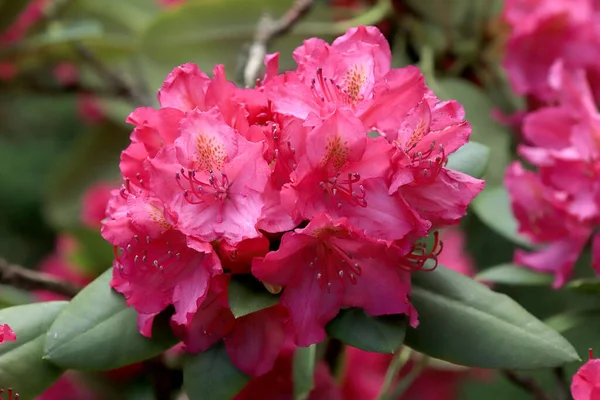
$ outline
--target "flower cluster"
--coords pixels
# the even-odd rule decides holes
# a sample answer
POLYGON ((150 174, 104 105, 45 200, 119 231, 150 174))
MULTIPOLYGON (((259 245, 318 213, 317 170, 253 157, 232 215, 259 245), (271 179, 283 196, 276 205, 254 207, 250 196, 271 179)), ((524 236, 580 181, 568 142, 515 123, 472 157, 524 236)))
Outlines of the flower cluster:
MULTIPOLYGON (((511 197, 514 213, 519 222, 519 231, 537 244, 548 244, 545 248, 534 252, 516 251, 515 263, 541 271, 555 273, 555 287, 561 287, 568 278, 579 255, 600 222, 600 189, 598 185, 600 170, 600 144, 598 137, 600 118, 588 83, 583 70, 569 70, 559 61, 551 70, 548 80, 556 92, 557 104, 540 108, 524 117, 523 134, 527 143, 519 146, 518 153, 529 163, 536 167, 538 171, 526 170, 520 162, 514 162, 507 171, 505 182, 511 197)), ((593 235, 593 268, 600 272, 600 236, 593 235)))
POLYGON ((458 223, 472 199, 482 190, 485 182, 446 168, 447 156, 466 143, 472 129, 464 119, 464 109, 454 101, 440 101, 426 86, 422 75, 415 66, 392 70, 389 44, 376 27, 352 28, 331 44, 315 38, 306 41, 292 53, 298 65, 295 70, 278 74, 278 54, 266 56, 266 74, 254 89, 243 89, 226 80, 223 66, 215 67, 212 79, 191 63, 174 68, 157 94, 161 108, 137 108, 126 120, 135 126, 129 147, 122 153, 120 167, 125 184, 113 193, 102 228, 103 237, 115 246, 116 257, 111 285, 126 297, 128 305, 137 309, 140 333, 150 337, 154 317, 171 305, 175 309, 170 324, 190 352, 203 351, 222 339, 233 364, 250 375, 262 375, 270 371, 289 340, 295 346, 307 346, 325 339, 325 326, 344 307, 361 307, 370 315, 407 314, 415 327, 418 317, 410 302, 410 271, 423 269, 427 260, 436 257, 441 248, 435 229, 458 223), (262 282, 269 292, 282 295, 276 305, 236 318, 229 309, 228 287, 241 274, 262 282), (435 237, 433 248, 427 248, 419 239, 429 236, 435 237))
POLYGON ((580 69, 586 71, 595 98, 600 100, 600 32, 599 28, 600 10, 598 2, 591 0, 506 0, 503 13, 503 19, 510 27, 511 31, 506 47, 506 55, 504 63, 514 90, 519 94, 530 95, 533 99, 545 101, 552 100, 554 91, 547 79, 552 65, 558 60, 562 60, 569 70, 580 69))

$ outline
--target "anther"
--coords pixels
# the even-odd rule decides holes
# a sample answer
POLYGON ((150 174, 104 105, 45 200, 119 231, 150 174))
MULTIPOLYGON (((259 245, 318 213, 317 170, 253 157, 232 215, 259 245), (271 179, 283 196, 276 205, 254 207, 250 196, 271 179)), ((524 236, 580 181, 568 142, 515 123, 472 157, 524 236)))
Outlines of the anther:
POLYGON ((146 239, 146 243, 149 244, 150 244, 151 240, 150 236, 147 236, 146 239))

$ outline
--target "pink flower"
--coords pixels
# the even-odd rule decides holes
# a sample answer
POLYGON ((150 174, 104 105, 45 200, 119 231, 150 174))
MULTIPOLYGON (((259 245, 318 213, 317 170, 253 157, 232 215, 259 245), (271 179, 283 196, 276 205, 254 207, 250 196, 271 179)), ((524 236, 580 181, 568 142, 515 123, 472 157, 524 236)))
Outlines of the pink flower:
POLYGON ((297 70, 286 74, 285 82, 276 81, 267 87, 275 111, 281 113, 305 119, 312 114, 323 117, 329 114, 332 108, 346 108, 352 111, 363 123, 367 130, 375 129, 383 133, 392 132, 400 125, 405 114, 418 103, 425 91, 424 79, 416 67, 391 70, 391 54, 388 42, 380 31, 375 27, 360 27, 350 29, 330 45, 320 39, 315 38, 307 40, 293 52, 294 58, 298 64, 297 70))
POLYGON ((412 316, 412 323, 416 326, 416 315, 407 297, 410 292, 409 273, 397 267, 400 257, 395 251, 388 250, 385 245, 368 239, 354 232, 346 220, 334 221, 325 214, 317 214, 305 228, 284 234, 279 249, 269 253, 262 259, 255 259, 252 266, 252 274, 269 284, 285 287, 280 303, 288 309, 295 332, 295 344, 303 347, 322 341, 325 337, 324 327, 338 312, 341 307, 361 307, 371 315, 396 314, 407 314, 412 316))
POLYGON ((106 216, 106 208, 111 196, 111 192, 115 189, 115 185, 109 183, 101 182, 95 184, 89 188, 87 190, 84 194, 82 208, 81 219, 84 224, 91 228, 95 228, 100 227, 101 222, 106 216))
POLYGON ((306 149, 298 159, 298 166, 291 175, 291 183, 284 186, 281 196, 284 204, 292 214, 296 212, 305 219, 309 219, 320 212, 325 212, 333 218, 347 217, 349 223, 358 228, 363 229, 366 235, 391 241, 401 239, 410 232, 417 231, 419 236, 425 235, 429 226, 421 224, 406 203, 396 196, 389 196, 387 183, 391 174, 390 160, 395 149, 382 138, 374 139, 367 137, 360 121, 344 110, 336 110, 332 115, 307 134, 306 141, 306 149))
POLYGON ((468 205, 483 189, 485 182, 462 173, 445 168, 448 156, 466 144, 471 133, 471 127, 464 119, 464 109, 456 101, 441 101, 429 91, 423 98, 406 116, 398 131, 386 137, 396 146, 393 164, 394 169, 390 192, 397 191, 406 201, 422 220, 429 222, 435 228, 446 225, 454 225, 464 216, 468 205))
POLYGON ((175 140, 174 145, 164 148, 150 163, 153 189, 165 203, 176 219, 178 229, 185 234, 207 242, 222 239, 233 245, 243 240, 260 236, 256 228, 263 206, 262 193, 269 178, 270 172, 266 161, 262 158, 263 150, 262 144, 247 141, 226 124, 219 113, 214 109, 208 112, 190 111, 180 123, 181 136, 175 140))
POLYGON ((76 375, 72 375, 68 372, 64 375, 50 387, 43 392, 36 400, 101 400, 102 397, 96 394, 88 387, 84 385, 76 375))
POLYGON ((0 34, 0 44, 10 44, 22 39, 30 28, 43 17, 43 10, 48 0, 31 0, 11 25, 0 34))
POLYGON ((593 354, 590 348, 590 358, 577 372, 573 377, 571 385, 571 393, 574 400, 596 400, 600 399, 600 359, 593 359, 593 354))
POLYGON ((194 316, 189 327, 181 326, 174 326, 174 331, 183 339, 187 351, 194 353, 206 350, 223 338, 226 350, 231 360, 236 367, 247 374, 255 376, 263 375, 271 370, 286 339, 285 324, 288 318, 284 308, 278 305, 243 316, 236 319, 229 309, 228 300, 228 293, 229 275, 222 275, 212 280, 211 287, 207 297, 194 316))
POLYGON ((12 341, 16 341, 16 336, 14 332, 10 327, 8 324, 4 324, 0 325, 0 344, 4 342, 12 341))
POLYGON ((81 93, 77 95, 77 111, 78 115, 82 121, 86 123, 91 125, 95 125, 100 123, 104 121, 105 117, 104 113, 100 106, 96 97, 92 94, 85 93, 81 93))
POLYGON ((71 85, 76 83, 79 78, 79 72, 76 65, 68 62, 61 62, 54 67, 53 72, 55 77, 59 83, 66 86, 71 85))
POLYGON ((475 264, 473 258, 467 252, 465 246, 466 242, 466 238, 463 232, 459 228, 454 227, 450 228, 447 228, 442 231, 443 249, 437 259, 440 264, 455 271, 468 276, 474 276, 476 272, 475 264))
MULTIPOLYGON (((523 134, 529 144, 519 146, 518 151, 530 163, 538 167, 538 172, 524 170, 518 162, 508 168, 505 182, 510 195, 514 213, 519 223, 519 232, 530 238, 535 243, 548 245, 544 249, 531 253, 518 250, 515 255, 516 263, 541 271, 555 273, 554 287, 560 287, 566 282, 579 255, 600 220, 600 186, 597 181, 600 170, 600 145, 596 136, 600 125, 600 117, 598 113, 583 71, 567 71, 563 62, 558 62, 552 68, 549 80, 558 95, 558 105, 541 108, 530 114, 524 119, 523 134)), ((593 267, 600 272, 600 246, 593 246, 593 267)), ((595 235, 593 243, 600 243, 595 235)))
POLYGON ((592 0, 507 0, 503 13, 503 19, 511 26, 512 31, 507 44, 504 65, 508 72, 511 83, 518 94, 531 94, 543 100, 552 100, 554 93, 547 80, 551 67, 558 59, 563 59, 569 69, 584 68, 592 82, 593 90, 597 99, 600 88, 600 70, 598 62, 599 58, 600 30, 598 30, 598 4, 592 0))
POLYGON ((160 201, 141 191, 137 194, 122 192, 124 196, 114 198, 113 204, 109 204, 109 213, 112 218, 103 221, 102 236, 119 250, 115 262, 111 286, 126 296, 128 306, 133 306, 140 315, 138 321, 141 333, 150 337, 153 318, 170 304, 174 305, 175 313, 172 318, 175 323, 188 324, 199 306, 207 295, 210 278, 221 273, 221 265, 211 246, 187 237, 173 228, 171 216, 166 213, 160 201))
POLYGON ((173 7, 182 4, 183 4, 188 0, 157 0, 158 4, 164 7, 173 7))
MULTIPOLYGON (((344 374, 341 381, 345 400, 373 400, 377 399, 383 385, 386 372, 394 355, 367 352, 346 345, 345 352, 345 363, 344 374)), ((460 387, 469 374, 469 370, 444 370, 432 368, 425 368, 402 396, 392 400, 449 400, 458 399, 460 387)), ((411 359, 394 380, 399 381, 410 372, 417 362, 411 359)))
MULTIPOLYGON (((295 348, 291 343, 287 342, 279 354, 272 369, 266 374, 252 378, 240 393, 235 398, 235 400, 252 400, 256 399, 267 400, 279 400, 292 398, 294 393, 293 368, 293 359, 295 348)), ((327 366, 322 360, 316 363, 314 379, 315 386, 309 395, 308 400, 340 400, 343 398, 327 366)))
MULTIPOLYGON (((70 259, 78 244, 75 238, 63 235, 58 237, 57 241, 56 248, 52 254, 43 259, 39 266, 39 271, 65 279, 67 281, 82 287, 90 283, 94 278, 83 271, 80 266, 73 263, 70 259)), ((49 291, 35 291, 34 294, 40 301, 66 300, 66 297, 49 291)))

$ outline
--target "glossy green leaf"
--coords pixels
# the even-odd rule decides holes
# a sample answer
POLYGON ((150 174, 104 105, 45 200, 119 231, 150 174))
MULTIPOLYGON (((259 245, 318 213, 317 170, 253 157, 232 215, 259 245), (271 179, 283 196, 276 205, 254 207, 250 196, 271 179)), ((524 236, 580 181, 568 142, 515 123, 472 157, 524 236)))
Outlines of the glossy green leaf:
POLYGON ((331 336, 338 339, 346 344, 366 351, 382 353, 393 353, 401 346, 404 341, 407 325, 407 320, 405 316, 397 315, 383 316, 373 317, 366 314, 364 310, 356 308, 342 309, 337 316, 326 326, 327 333, 331 336))
POLYGON ((116 181, 119 176, 119 160, 120 152, 125 149, 129 142, 128 131, 119 126, 111 124, 104 124, 81 135, 64 157, 63 161, 54 172, 48 186, 46 213, 49 219, 56 228, 73 228, 79 226, 82 196, 91 185, 99 180, 116 181))
POLYGON ((479 143, 492 150, 489 155, 489 167, 484 175, 488 185, 500 185, 503 181, 506 167, 511 160, 510 145, 511 134, 507 129, 492 118, 492 111, 495 105, 484 91, 473 83, 463 79, 453 78, 436 79, 436 94, 444 100, 457 100, 465 108, 466 118, 472 127, 472 133, 470 139, 479 143))
POLYGON ((486 286, 442 266, 438 266, 434 272, 420 272, 413 274, 413 286, 411 300, 419 314, 419 326, 415 329, 409 329, 406 336, 406 344, 420 352, 455 364, 474 367, 501 369, 531 369, 555 367, 579 360, 579 356, 571 344, 558 333, 537 319, 506 295, 493 292, 486 286))
POLYGON ((242 390, 249 380, 251 378, 237 369, 231 362, 222 342, 212 346, 207 351, 188 357, 183 369, 183 383, 184 389, 190 400, 198 399, 207 400, 213 400, 232 399, 242 390))
POLYGON ((526 238, 517 232, 518 226, 515 217, 513 216, 507 191, 504 187, 486 187, 473 201, 471 205, 473 210, 482 221, 489 227, 497 233, 509 240, 524 247, 533 248, 533 244, 526 238))
POLYGON ((0 382, 4 388, 11 387, 20 394, 20 400, 34 399, 50 386, 59 378, 63 371, 51 363, 42 359, 46 332, 59 313, 68 303, 64 301, 56 301, 31 304, 7 308, 0 310, 0 324, 8 324, 14 331, 17 337, 16 342, 7 342, 0 344, 0 382))
POLYGON ((230 281, 228 292, 228 300, 231 311, 236 318, 238 318, 263 309, 273 306, 279 302, 279 296, 273 295, 266 291, 265 287, 261 284, 252 276, 236 276, 230 281))
POLYGON ((298 347, 294 353, 293 366, 294 398, 296 400, 306 400, 314 387, 314 377, 316 358, 316 343, 308 347, 298 347))
POLYGON ((146 338, 139 333, 137 325, 137 311, 126 306, 124 297, 113 290, 109 284, 113 271, 109 269, 77 295, 56 319, 48 331, 45 347, 45 358, 64 368, 83 370, 109 370, 150 358, 168 349, 177 343, 171 332, 167 321, 157 317, 151 339, 146 338))
POLYGON ((486 269, 478 274, 475 278, 476 280, 484 282, 512 285, 522 285, 526 286, 537 285, 551 285, 554 279, 553 275, 534 271, 530 269, 508 263, 499 265, 486 269))
POLYGON ((462 172, 476 178, 481 178, 486 171, 490 154, 490 150, 488 147, 476 142, 470 141, 448 157, 448 161, 447 168, 461 172, 462 172))
POLYGON ((596 295, 600 295, 600 278, 596 277, 592 277, 590 278, 584 278, 572 281, 566 284, 565 287, 567 289, 583 293, 596 295))

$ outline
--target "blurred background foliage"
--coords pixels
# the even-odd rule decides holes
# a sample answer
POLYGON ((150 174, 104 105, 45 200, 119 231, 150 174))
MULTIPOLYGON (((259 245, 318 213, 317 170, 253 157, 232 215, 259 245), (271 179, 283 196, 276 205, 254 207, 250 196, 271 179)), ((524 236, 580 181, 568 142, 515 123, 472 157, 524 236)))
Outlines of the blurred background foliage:
MULTIPOLYGON (((45 3, 44 14, 19 41, 0 43, 0 257, 33 269, 53 250, 58 234, 69 233, 81 241, 77 262, 97 274, 108 267, 113 253, 96 232, 80 224, 82 195, 92 184, 103 181, 118 183, 119 152, 126 146, 131 129, 123 121, 136 105, 158 106, 155 94, 170 69, 185 62, 195 62, 208 74, 216 64, 224 63, 229 79, 241 84, 248 49, 259 21, 266 11, 276 19, 291 5, 291 0, 191 0, 166 8, 154 0, 50 0, 45 3), (106 70, 133 88, 128 93, 119 82, 106 78, 106 70)), ((465 106, 467 117, 473 127, 473 139, 490 147, 491 158, 486 177, 486 195, 495 195, 487 189, 501 186, 506 166, 514 157, 515 133, 495 120, 492 113, 511 114, 523 107, 523 100, 513 95, 501 66, 503 42, 507 33, 499 19, 503 0, 401 0, 387 1, 319 0, 308 16, 268 50, 282 52, 282 68, 292 68, 291 51, 308 37, 318 36, 328 40, 357 24, 378 24, 392 44, 394 67, 416 64, 421 67, 431 88, 443 99, 457 99, 465 106)), ((551 320, 583 355, 588 347, 599 347, 600 321, 596 298, 575 285, 555 292, 546 280, 533 281, 526 285, 495 285, 495 289, 509 294, 539 318, 551 320)), ((502 192, 496 202, 477 203, 462 224, 468 236, 468 248, 480 270, 511 261, 514 248, 515 225, 502 192)), ((498 374, 495 378, 467 383, 462 399, 526 399, 530 397, 498 374)), ((0 0, 0 32, 4 31, 29 2, 24 0, 0 0)), ((0 304, 4 306, 28 301, 25 293, 3 286, 0 290, 0 304)), ((151 392, 143 383, 133 389, 130 399, 149 398, 151 392)), ((585 254, 579 262, 578 277, 582 278, 591 271, 585 254)), ((536 373, 546 385, 554 385, 551 371, 536 373)), ((570 377, 578 366, 574 365, 567 373, 570 377)))

